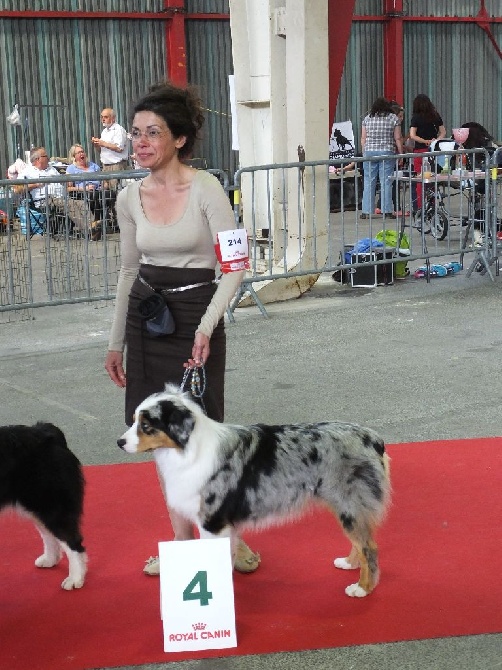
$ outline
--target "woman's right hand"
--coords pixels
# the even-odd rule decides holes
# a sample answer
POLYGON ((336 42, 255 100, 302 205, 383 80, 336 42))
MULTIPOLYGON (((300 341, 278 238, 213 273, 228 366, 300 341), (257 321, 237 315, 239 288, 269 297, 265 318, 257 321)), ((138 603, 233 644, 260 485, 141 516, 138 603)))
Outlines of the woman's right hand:
POLYGON ((110 378, 118 387, 123 388, 126 386, 126 375, 123 366, 123 353, 118 351, 108 351, 105 361, 105 368, 110 378))

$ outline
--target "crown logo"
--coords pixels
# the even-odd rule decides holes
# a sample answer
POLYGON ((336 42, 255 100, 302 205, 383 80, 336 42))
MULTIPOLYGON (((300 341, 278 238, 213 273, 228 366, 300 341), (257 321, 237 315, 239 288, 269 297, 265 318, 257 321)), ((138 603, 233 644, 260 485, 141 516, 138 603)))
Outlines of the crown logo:
POLYGON ((192 627, 194 631, 203 630, 205 630, 207 624, 205 623, 200 622, 192 624, 192 627))

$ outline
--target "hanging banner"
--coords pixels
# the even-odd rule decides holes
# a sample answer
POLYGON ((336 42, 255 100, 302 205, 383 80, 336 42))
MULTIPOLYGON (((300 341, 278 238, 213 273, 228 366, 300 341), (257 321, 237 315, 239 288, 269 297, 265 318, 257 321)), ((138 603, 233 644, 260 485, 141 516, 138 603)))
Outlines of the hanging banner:
POLYGON ((354 136, 352 122, 349 120, 342 122, 337 122, 333 123, 330 140, 329 149, 329 160, 339 159, 352 158, 355 156, 355 149, 354 136))

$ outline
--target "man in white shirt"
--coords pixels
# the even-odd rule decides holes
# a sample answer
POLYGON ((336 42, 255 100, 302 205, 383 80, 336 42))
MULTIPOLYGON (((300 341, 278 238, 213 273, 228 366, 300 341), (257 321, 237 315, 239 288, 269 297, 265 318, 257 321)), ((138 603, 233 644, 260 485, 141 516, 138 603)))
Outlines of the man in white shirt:
MULTIPOLYGON (((49 222, 49 232, 58 235, 66 235, 67 226, 70 233, 76 224, 80 230, 86 226, 82 222, 85 218, 85 203, 81 201, 68 200, 65 196, 66 186, 62 183, 47 183, 41 182, 28 185, 31 199, 30 207, 34 206, 35 208, 44 212, 49 222)), ((44 147, 36 147, 30 150, 30 164, 18 174, 18 179, 37 179, 43 177, 61 177, 56 167, 49 166, 49 157, 44 147)), ((26 193, 26 186, 17 185, 13 188, 16 193, 26 193)))
MULTIPOLYGON (((18 175, 18 179, 36 179, 40 177, 61 176, 55 167, 49 166, 49 157, 44 147, 35 147, 30 152, 30 164, 22 171, 18 175)), ((45 206, 48 197, 51 204, 63 206, 62 200, 64 188, 63 183, 36 183, 30 185, 30 194, 35 207, 39 209, 45 206)), ((24 187, 19 186, 14 190, 22 191, 24 187)))
MULTIPOLYGON (((128 166, 128 140, 126 130, 116 122, 116 116, 114 110, 110 108, 105 108, 101 113, 101 120, 103 128, 100 138, 96 137, 91 138, 92 144, 96 147, 100 147, 100 158, 103 171, 119 171, 126 170, 128 166)), ((109 187, 115 189, 117 184, 117 180, 110 180, 109 187)))

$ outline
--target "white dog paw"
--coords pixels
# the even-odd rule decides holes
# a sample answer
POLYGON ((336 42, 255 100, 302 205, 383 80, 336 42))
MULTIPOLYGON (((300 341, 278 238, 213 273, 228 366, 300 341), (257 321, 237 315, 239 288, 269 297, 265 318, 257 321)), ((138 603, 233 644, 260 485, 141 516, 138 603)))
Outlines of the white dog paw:
POLYGON ((359 566, 351 564, 346 557, 342 557, 334 559, 334 566, 337 568, 345 570, 353 570, 358 568, 359 566))
POLYGON ((53 555, 43 554, 35 560, 35 566, 41 568, 50 568, 55 566, 59 561, 62 555, 53 555))
POLYGON ((355 583, 346 587, 345 592, 348 596, 353 597, 361 598, 367 596, 368 592, 361 587, 360 587, 358 583, 355 583))
POLYGON ((79 589, 83 587, 84 583, 84 578, 75 579, 69 576, 62 581, 61 587, 65 590, 79 589))

